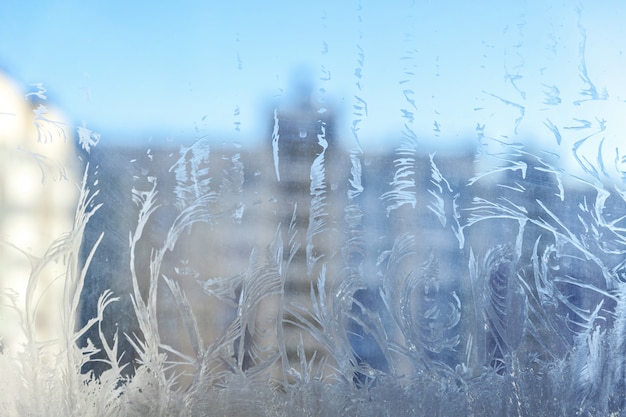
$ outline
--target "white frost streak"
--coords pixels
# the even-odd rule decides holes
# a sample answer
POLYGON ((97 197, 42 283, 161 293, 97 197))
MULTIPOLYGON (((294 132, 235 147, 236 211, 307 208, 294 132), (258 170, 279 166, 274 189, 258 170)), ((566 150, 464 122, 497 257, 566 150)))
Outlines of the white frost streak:
POLYGON ((210 195, 210 184, 209 167, 210 147, 208 141, 200 140, 188 148, 181 147, 179 159, 169 171, 174 171, 176 179, 175 193, 177 198, 177 203, 181 209, 186 208, 199 199, 210 195))
POLYGON ((348 198, 352 200, 360 195, 364 190, 361 179, 362 179, 362 169, 361 162, 358 156, 355 152, 351 152, 350 156, 351 164, 351 175, 349 181, 351 187, 348 191, 348 198))
POLYGON ((435 199, 428 205, 428 209, 435 214, 443 227, 448 226, 448 218, 450 218, 450 228, 459 242, 459 249, 463 249, 465 242, 465 238, 463 232, 463 228, 460 223, 461 217, 457 200, 461 193, 455 192, 445 177, 444 177, 434 161, 435 153, 429 155, 431 168, 431 183, 437 188, 429 190, 429 194, 435 199), (446 203, 451 211, 450 216, 446 213, 446 203))
POLYGON ((310 274, 314 265, 321 256, 314 257, 314 250, 313 238, 324 230, 327 222, 327 214, 325 210, 327 204, 325 194, 326 190, 325 171, 325 153, 328 146, 328 142, 325 138, 325 128, 322 124, 321 132, 318 136, 318 144, 322 147, 322 151, 315 159, 311 167, 310 180, 311 180, 310 187, 311 199, 309 224, 307 232, 306 244, 307 266, 308 273, 310 274))
POLYGON ((80 146, 87 152, 89 153, 92 147, 96 146, 100 139, 100 134, 84 127, 77 127, 78 138, 80 146))
POLYGON ((277 111, 277 109, 274 109, 274 126, 272 136, 272 145, 274 164, 276 176, 278 181, 280 182, 279 161, 279 144, 278 146, 279 138, 279 121, 277 111))
POLYGON ((397 209, 406 204, 410 204, 414 209, 417 203, 415 171, 417 148, 417 140, 413 131, 405 125, 405 138, 397 152, 398 156, 394 162, 396 169, 393 180, 391 183, 392 190, 381 195, 380 199, 384 201, 389 201, 386 211, 388 216, 394 209, 397 209))
POLYGON ((444 183, 448 193, 452 193, 452 190, 448 182, 441 173, 434 160, 434 154, 430 154, 431 174, 431 183, 436 187, 436 191, 432 189, 428 191, 434 199, 428 206, 428 209, 436 215, 442 226, 446 227, 447 219, 445 211, 445 203, 442 196, 445 191, 443 187, 444 183))

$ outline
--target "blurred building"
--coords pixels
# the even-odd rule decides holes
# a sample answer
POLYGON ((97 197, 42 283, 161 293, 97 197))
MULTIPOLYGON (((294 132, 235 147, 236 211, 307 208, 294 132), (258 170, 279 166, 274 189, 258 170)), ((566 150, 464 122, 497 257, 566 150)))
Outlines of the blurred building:
MULTIPOLYGON (((134 266, 141 281, 143 294, 147 297, 151 255, 167 245, 168 234, 181 211, 196 199, 203 198, 210 217, 194 224, 167 253, 160 272, 180 285, 193 307, 205 344, 214 343, 234 318, 244 276, 259 266, 274 262, 284 279, 286 305, 296 302, 308 308, 311 304, 310 290, 325 267, 328 278, 338 276, 341 268, 340 252, 349 165, 336 137, 336 114, 331 110, 321 113, 313 106, 307 86, 299 86, 295 104, 276 106, 273 114, 268 115, 268 134, 258 148, 237 146, 204 138, 185 144, 154 140, 149 143, 109 146, 102 144, 83 157, 90 160, 90 180, 98 183, 95 203, 104 203, 88 223, 84 244, 85 255, 104 231, 102 241, 91 262, 84 291, 82 313, 84 321, 96 315, 96 298, 109 287, 122 296, 116 308, 104 313, 107 333, 136 334, 137 325, 129 295, 131 291, 128 236, 137 226, 139 208, 133 201, 133 192, 146 192, 155 187, 157 208, 148 221, 134 253, 134 266), (281 257, 272 261, 278 244, 281 257), (219 287, 233 287, 219 295, 219 287)), ((159 325, 163 339, 182 352, 190 354, 191 346, 169 289, 159 281, 159 325)), ((263 337, 254 342, 261 346, 275 346, 278 295, 264 298, 256 308, 254 326, 263 337)), ((291 328, 285 332, 290 344, 288 355, 294 356, 301 332, 291 328)), ((130 355, 133 349, 122 339, 122 349, 130 355)), ((92 332, 85 336, 97 341, 97 335, 92 332)))
MULTIPOLYGON (((37 85, 31 86, 31 91, 24 91, 4 75, 0 73, 0 264, 2 268, 0 275, 1 305, 8 306, 13 305, 23 313, 25 308, 26 289, 29 281, 39 280, 30 307, 33 311, 38 341, 47 341, 59 338, 60 309, 63 281, 68 265, 59 259, 49 262, 40 271, 36 268, 54 241, 72 230, 81 176, 77 164, 72 131, 64 116, 46 101, 44 86, 37 85)), ((13 308, 0 308, 0 341, 4 346, 17 347, 25 338, 20 324, 24 318, 18 318, 13 308)))
MULTIPOLYGON (((497 156, 504 165, 478 168, 476 147, 421 141, 413 150, 364 153, 340 147, 338 115, 331 109, 320 109, 311 99, 311 85, 301 79, 290 101, 276 103, 267 114, 268 128, 259 145, 242 146, 205 137, 184 144, 165 140, 119 141, 117 145, 100 145, 82 158, 90 161, 89 181, 98 191, 94 204, 103 203, 88 224, 83 247, 86 254, 104 231, 104 237, 91 262, 83 296, 82 314, 84 322, 95 315, 98 296, 110 287, 122 299, 104 314, 107 334, 139 335, 131 301, 131 261, 146 299, 154 253, 167 247, 159 270, 158 319, 162 341, 186 355, 193 352, 174 297, 161 278, 165 277, 179 284, 192 306, 205 346, 219 339, 236 316, 246 285, 256 288, 249 279, 265 267, 284 281, 284 294, 270 291, 245 319, 256 335, 245 334, 246 344, 268 349, 263 354, 271 356, 276 343, 280 301, 290 307, 281 318, 288 356, 293 362, 301 336, 308 354, 324 348, 294 323, 300 321, 293 311, 314 311, 310 295, 320 296, 315 286, 319 277, 325 275, 328 291, 335 291, 347 277, 357 277, 361 286, 353 292, 359 304, 351 313, 367 308, 375 316, 385 310, 379 292, 383 275, 392 273, 399 284, 409 277, 421 288, 410 295, 411 315, 428 318, 426 312, 441 311, 439 318, 457 313, 439 308, 474 309, 464 303, 472 298, 470 260, 473 256, 482 272, 487 286, 497 287, 496 297, 520 301, 520 287, 516 284, 519 258, 528 263, 537 239, 548 233, 538 225, 547 215, 537 201, 556 211, 565 202, 572 211, 584 197, 574 191, 562 200, 558 173, 525 151, 497 156), (129 234, 136 230, 141 209, 137 197, 153 191, 156 204, 136 246, 129 249, 129 234), (206 210, 204 217, 170 242, 172 229, 184 211, 199 200, 206 210), (384 257, 409 234, 407 256, 392 261, 384 257), (505 248, 499 264, 487 265, 490 251, 497 247, 505 248), (517 211, 517 216, 533 220, 523 227, 515 216, 501 215, 502 206, 517 211), (385 262, 397 262, 390 269, 385 262), (481 214, 486 219, 473 222, 481 214)), ((419 324, 445 340, 447 332, 477 339, 474 343, 489 347, 504 342, 484 334, 483 318, 464 313, 455 329, 441 329, 436 322, 419 324)), ((462 345, 429 351, 431 359, 455 365, 471 355, 462 345)), ((356 322, 349 325, 355 353, 376 355, 363 327, 356 322)), ((133 349, 124 338, 119 340, 128 360, 132 359, 133 349)), ((359 360, 384 366, 384 361, 360 356, 359 360)), ((248 356, 242 368, 253 366, 255 358, 248 356)), ((393 324, 389 323, 389 338, 397 338, 393 324)), ((541 249, 552 243, 548 237, 541 239, 541 249)), ((498 362, 507 352, 494 352, 498 362)), ((98 335, 86 334, 95 341, 98 335)))

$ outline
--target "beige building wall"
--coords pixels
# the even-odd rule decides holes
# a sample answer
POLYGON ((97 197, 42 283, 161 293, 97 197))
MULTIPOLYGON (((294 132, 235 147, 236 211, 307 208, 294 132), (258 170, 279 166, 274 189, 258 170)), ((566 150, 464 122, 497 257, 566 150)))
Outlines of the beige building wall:
MULTIPOLYGON (((0 286, 3 290, 0 313, 0 342, 6 347, 17 347, 23 336, 15 310, 6 306, 14 303, 20 311, 25 305, 25 294, 33 263, 42 257, 55 239, 71 230, 78 196, 80 176, 73 148, 73 134, 63 114, 45 102, 45 90, 40 86, 33 86, 40 102, 35 104, 28 100, 27 94, 6 76, 0 74, 0 286)), ((67 265, 62 262, 53 262, 42 271, 40 285, 35 297, 41 299, 37 306, 36 324, 39 339, 46 340, 54 337, 52 330, 59 318, 60 296, 67 265)))

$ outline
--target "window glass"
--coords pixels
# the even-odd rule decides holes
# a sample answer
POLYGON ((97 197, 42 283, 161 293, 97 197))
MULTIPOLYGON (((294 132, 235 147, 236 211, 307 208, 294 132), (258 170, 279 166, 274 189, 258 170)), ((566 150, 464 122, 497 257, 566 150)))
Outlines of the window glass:
POLYGON ((626 157, 620 128, 625 96, 624 9, 614 2, 525 1, 505 5, 495 1, 461 4, 452 1, 236 2, 59 2, 31 7, 8 0, 0 17, 0 337, 0 402, 8 415, 67 415, 78 410, 88 415, 206 415, 215 411, 227 415, 364 415, 619 415, 625 409, 624 374, 626 157))

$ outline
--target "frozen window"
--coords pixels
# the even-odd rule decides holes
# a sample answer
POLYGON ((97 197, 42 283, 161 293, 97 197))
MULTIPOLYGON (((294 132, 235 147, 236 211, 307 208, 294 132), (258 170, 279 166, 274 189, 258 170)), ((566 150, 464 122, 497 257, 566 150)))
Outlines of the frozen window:
POLYGON ((283 1, 215 6, 201 2, 144 4, 119 2, 43 5, 32 11, 10 0, 0 17, 0 380, 2 415, 446 415, 622 415, 626 410, 624 363, 626 306, 626 160, 620 120, 624 105, 623 9, 610 2, 569 4, 533 0, 509 4, 408 1, 363 1, 298 3, 283 1))

